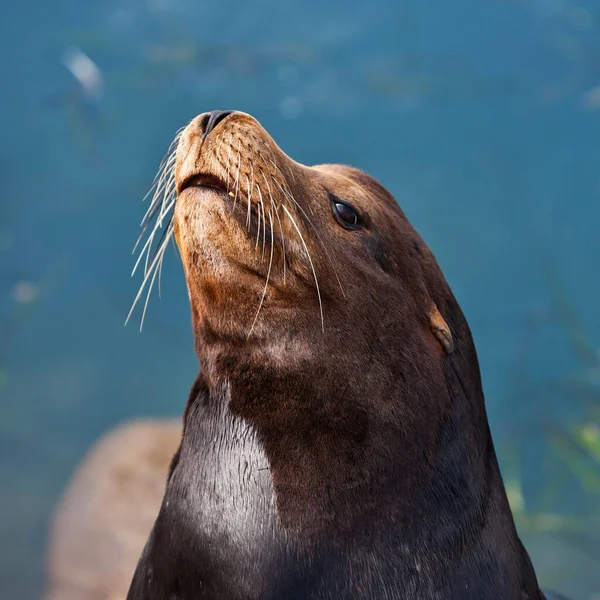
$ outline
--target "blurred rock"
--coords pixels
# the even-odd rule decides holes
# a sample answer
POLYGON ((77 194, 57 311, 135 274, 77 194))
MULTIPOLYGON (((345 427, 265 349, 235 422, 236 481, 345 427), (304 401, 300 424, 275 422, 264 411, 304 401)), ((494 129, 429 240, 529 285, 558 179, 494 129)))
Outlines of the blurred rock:
POLYGON ((48 559, 48 586, 45 600, 124 600, 137 562, 162 501, 169 464, 178 446, 181 435, 181 421, 144 420, 120 426, 103 437, 91 450, 76 471, 56 512, 51 532, 48 559))

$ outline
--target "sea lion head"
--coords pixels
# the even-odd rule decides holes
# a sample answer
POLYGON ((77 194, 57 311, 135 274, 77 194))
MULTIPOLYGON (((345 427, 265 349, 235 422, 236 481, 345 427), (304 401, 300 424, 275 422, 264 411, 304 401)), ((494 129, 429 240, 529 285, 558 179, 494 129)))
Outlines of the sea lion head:
MULTIPOLYGON (((421 485, 434 471, 437 440, 450 411, 471 413, 461 425, 463 436, 478 435, 486 428, 476 355, 465 320, 433 256, 390 193, 372 177, 355 168, 336 164, 305 166, 287 156, 254 117, 240 112, 217 112, 198 115, 182 131, 166 164, 171 171, 174 209, 173 229, 183 264, 192 311, 193 326, 202 373, 209 386, 227 383, 232 410, 256 424, 267 447, 270 443, 274 484, 295 489, 294 494, 279 494, 280 509, 284 512, 285 496, 298 505, 299 491, 313 475, 332 489, 345 490, 348 482, 335 483, 336 477, 357 476, 357 466, 350 475, 346 463, 364 463, 365 478, 386 479, 388 474, 403 474, 388 490, 397 497, 406 486, 421 485), (276 461, 286 453, 276 447, 291 426, 300 437, 299 444, 315 444, 313 449, 298 453, 294 469, 287 462, 279 481, 276 461), (316 470, 314 460, 328 460, 331 464, 316 470), (451 407, 456 396, 463 400, 451 407)), ((383 501, 381 491, 371 499, 380 506, 383 501)), ((159 203, 154 210, 165 214, 168 208, 159 203)))
POLYGON ((452 350, 453 340, 428 287, 446 287, 443 277, 427 282, 425 270, 434 259, 392 196, 376 180, 357 169, 341 165, 322 165, 307 167, 289 159, 255 118, 241 112, 200 114, 183 130, 176 154, 175 180, 178 197, 175 208, 174 231, 183 261, 198 334, 207 328, 218 337, 247 339, 285 337, 298 331, 322 344, 325 338, 341 335, 359 338, 358 328, 378 328, 399 310, 421 324, 425 336, 435 335, 447 352, 452 350))

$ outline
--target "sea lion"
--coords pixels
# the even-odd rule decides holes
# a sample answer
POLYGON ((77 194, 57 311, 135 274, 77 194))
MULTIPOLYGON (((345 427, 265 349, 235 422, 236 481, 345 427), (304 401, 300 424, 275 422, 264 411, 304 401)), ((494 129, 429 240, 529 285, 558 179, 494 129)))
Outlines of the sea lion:
POLYGON ((185 409, 182 441, 172 463, 162 507, 139 562, 128 595, 128 600, 262 599, 542 600, 532 562, 517 535, 502 481, 487 420, 477 356, 468 324, 436 261, 391 194, 374 179, 356 168, 338 165, 303 166, 288 157, 254 118, 241 112, 217 111, 197 116, 178 137, 163 170, 147 221, 170 219, 154 257, 150 257, 151 232, 145 282, 156 279, 168 239, 174 234, 184 267, 200 371, 185 409))

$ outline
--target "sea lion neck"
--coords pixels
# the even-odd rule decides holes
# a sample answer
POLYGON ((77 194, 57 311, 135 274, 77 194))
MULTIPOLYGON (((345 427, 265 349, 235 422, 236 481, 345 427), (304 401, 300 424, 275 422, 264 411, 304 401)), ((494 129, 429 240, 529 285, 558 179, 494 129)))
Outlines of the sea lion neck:
POLYGON ((457 364, 461 359, 461 330, 457 331, 458 353, 433 370, 427 385, 419 385, 423 369, 411 364, 404 353, 383 352, 387 340, 379 340, 376 333, 366 340, 373 352, 366 359, 362 344, 352 353, 350 338, 340 345, 335 362, 326 354, 332 350, 325 338, 320 348, 298 334, 286 336, 270 344, 210 337, 205 328, 197 342, 204 398, 219 404, 234 417, 248 423, 256 433, 272 473, 281 521, 300 535, 319 535, 330 529, 343 536, 357 529, 365 519, 403 522, 409 530, 412 523, 420 523, 424 515, 444 514, 444 510, 430 504, 436 500, 443 504, 443 496, 462 486, 462 503, 477 513, 489 496, 487 473, 497 468, 486 422, 478 417, 483 408, 480 386, 476 379, 473 386, 457 364), (381 375, 392 372, 393 378, 381 375))
MULTIPOLYGON (((260 475, 268 473, 280 526, 304 548, 328 548, 334 555, 341 548, 353 548, 361 555, 382 547, 405 557, 406 563, 440 581, 454 582, 457 598, 463 585, 477 590, 479 569, 489 569, 500 591, 498 597, 509 597, 513 588, 525 589, 530 599, 540 598, 534 572, 514 528, 486 418, 476 354, 469 331, 456 302, 449 301, 445 311, 456 345, 454 352, 443 359, 437 378, 443 385, 423 385, 410 411, 401 411, 407 399, 405 386, 417 387, 402 354, 375 352, 350 379, 341 359, 336 366, 315 348, 303 361, 269 365, 253 344, 243 346, 232 345, 230 353, 219 353, 216 345, 206 344, 199 354, 206 374, 211 367, 219 369, 210 385, 201 375, 205 393, 229 415, 228 419, 246 424, 255 437, 265 462, 260 475), (501 581, 505 557, 495 556, 493 549, 500 543, 518 568, 510 576, 513 580, 501 581), (394 371, 385 387, 380 373, 394 371), (418 418, 420 410, 427 416, 424 422, 418 418), (379 375, 371 380, 370 371, 379 375)), ((227 437, 235 427, 221 420, 220 436, 227 437)), ((237 469, 244 469, 246 458, 240 453, 237 469)), ((376 335, 368 341, 375 349, 376 335)), ((480 597, 486 597, 484 589, 479 589, 480 597)))
MULTIPOLYGON (((415 576, 434 589, 448 585, 448 598, 463 598, 462 589, 473 590, 469 598, 482 598, 492 582, 500 598, 512 598, 513 589, 525 590, 529 599, 541 599, 529 560, 519 542, 511 518, 487 427, 477 431, 483 445, 475 451, 463 433, 470 428, 466 407, 442 424, 434 446, 435 456, 426 461, 417 447, 406 457, 395 453, 402 447, 394 443, 394 435, 379 434, 374 445, 367 442, 371 435, 368 414, 359 415, 341 434, 334 421, 317 419, 300 422, 284 409, 292 407, 298 399, 282 395, 269 396, 271 415, 264 402, 265 393, 252 395, 252 407, 235 393, 240 381, 223 381, 212 387, 201 374, 191 394, 186 415, 186 439, 202 442, 209 452, 211 473, 218 466, 220 488, 226 489, 231 505, 273 504, 275 513, 269 513, 269 523, 300 552, 307 552, 314 557, 328 556, 333 570, 345 563, 347 554, 356 556, 353 568, 369 572, 369 562, 382 551, 405 561, 400 569, 406 581, 415 576), (246 481, 261 480, 261 497, 249 495, 246 481), (384 453, 392 455, 387 467, 381 468, 381 443, 387 444, 384 453), (411 471, 410 461, 420 464, 411 481, 405 481, 411 471), (506 557, 520 567, 506 574, 506 557), (507 554, 498 557, 492 549, 501 543, 507 554), (488 574, 483 581, 479 574, 482 569, 488 574)), ((190 467, 189 458, 177 459, 180 481, 190 467)), ((410 588, 403 588, 405 598, 431 597, 410 594, 410 588)), ((275 383, 263 379, 259 384, 275 383)), ((460 386, 458 378, 451 383, 460 386)))

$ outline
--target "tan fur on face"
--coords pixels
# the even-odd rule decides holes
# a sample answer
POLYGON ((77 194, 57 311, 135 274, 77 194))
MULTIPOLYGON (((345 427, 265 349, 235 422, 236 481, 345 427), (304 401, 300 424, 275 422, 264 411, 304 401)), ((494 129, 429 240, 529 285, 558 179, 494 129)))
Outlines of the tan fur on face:
MULTIPOLYGON (((254 118, 242 113, 234 113, 221 122, 207 137, 203 137, 204 115, 197 116, 183 132, 177 149, 176 180, 178 195, 175 211, 175 235, 182 257, 196 323, 207 320, 221 333, 271 335, 278 322, 284 329, 291 312, 310 327, 326 330, 338 327, 332 320, 332 311, 345 313, 352 321, 352 307, 379 280, 389 288, 392 272, 411 274, 422 308, 423 318, 428 318, 432 302, 418 264, 424 256, 411 256, 415 247, 425 247, 391 196, 369 176, 355 169, 338 165, 303 166, 288 157, 254 118), (365 229, 357 232, 344 230, 333 218, 330 193, 352 204, 364 218, 365 229), (229 198, 207 188, 185 187, 187 182, 200 175, 219 177, 227 186, 229 198)), ((397 293, 388 299, 380 293, 378 310, 397 300, 397 293)))

